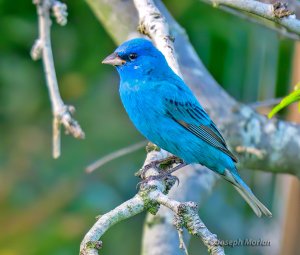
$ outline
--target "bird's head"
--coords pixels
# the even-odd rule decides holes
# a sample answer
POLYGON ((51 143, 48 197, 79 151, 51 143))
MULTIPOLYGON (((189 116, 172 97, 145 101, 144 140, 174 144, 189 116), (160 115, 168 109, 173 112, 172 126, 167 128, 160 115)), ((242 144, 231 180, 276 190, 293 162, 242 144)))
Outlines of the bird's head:
POLYGON ((151 41, 141 38, 137 38, 125 42, 116 49, 112 54, 105 58, 102 62, 103 64, 107 64, 115 66, 119 73, 121 77, 125 79, 132 78, 137 79, 145 76, 151 74, 154 69, 156 73, 157 72, 162 72, 166 69, 168 69, 167 63, 163 55, 159 50, 155 48, 151 41))

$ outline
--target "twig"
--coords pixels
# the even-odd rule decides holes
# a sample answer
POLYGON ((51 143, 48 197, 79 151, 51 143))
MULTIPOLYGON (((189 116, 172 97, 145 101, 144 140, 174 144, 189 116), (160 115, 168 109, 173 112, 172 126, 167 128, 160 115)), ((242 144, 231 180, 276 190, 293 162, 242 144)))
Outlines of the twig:
POLYGON ((63 25, 67 24, 67 18, 66 5, 58 1, 50 0, 34 0, 33 2, 37 7, 39 30, 39 38, 32 47, 31 54, 32 58, 36 60, 42 57, 48 89, 52 106, 53 122, 53 157, 57 159, 60 155, 60 126, 63 125, 68 133, 72 134, 76 138, 84 138, 84 133, 77 121, 72 118, 72 114, 76 111, 74 107, 65 105, 60 95, 56 75, 52 51, 51 44, 50 29, 51 25, 50 12, 52 10, 58 24, 63 25))
MULTIPOLYGON (((230 7, 223 5, 219 5, 218 8, 228 13, 236 16, 247 21, 267 27, 267 28, 275 31, 282 36, 293 40, 298 40, 300 37, 296 34, 292 32, 290 32, 286 29, 279 26, 270 21, 271 22, 262 22, 266 20, 262 19, 258 19, 257 16, 252 14, 253 13, 245 12, 241 12, 240 10, 230 7)), ((211 5, 211 2, 208 0, 201 0, 206 4, 211 5)))
MULTIPOLYGON (((216 236, 210 232, 200 219, 197 213, 197 206, 192 202, 181 203, 177 201, 168 198, 167 193, 174 184, 176 182, 172 179, 168 179, 165 181, 160 179, 156 180, 151 180, 141 186, 137 195, 109 212, 101 216, 94 225, 88 232, 81 243, 80 252, 81 255, 94 255, 98 254, 98 250, 102 248, 102 242, 99 240, 108 229, 115 224, 123 220, 131 217, 147 209, 151 214, 156 214, 161 204, 174 211, 175 219, 180 219, 179 227, 184 227, 192 234, 200 237, 212 255, 223 255, 224 251, 222 247, 218 245, 218 240, 216 236)), ((153 150, 147 154, 144 166, 149 164, 153 161, 162 159, 167 157, 170 155, 166 151, 160 150, 161 151, 153 150)), ((154 176, 160 174, 156 168, 151 168, 146 172, 146 177, 154 176)))
POLYGON ((161 193, 156 193, 154 192, 150 195, 153 195, 158 203, 167 207, 172 210, 175 214, 175 225, 180 227, 182 226, 186 228, 191 235, 199 236, 207 247, 210 253, 214 255, 220 254, 224 254, 224 250, 221 246, 217 245, 218 241, 216 235, 210 232, 204 224, 197 213, 198 209, 197 204, 193 202, 187 202, 181 203, 175 200, 170 199, 165 195, 161 193))
POLYGON ((126 155, 136 151, 146 146, 147 145, 147 141, 142 141, 129 146, 128 146, 113 152, 104 156, 87 166, 85 170, 88 173, 90 173, 101 167, 107 163, 118 158, 126 155))
POLYGON ((94 225, 88 232, 85 236, 81 244, 80 249, 80 255, 98 255, 98 251, 102 246, 102 242, 99 240, 108 229, 115 224, 125 219, 132 217, 141 212, 144 211, 144 202, 138 194, 129 200, 107 213, 101 216, 94 225))
POLYGON ((171 35, 168 24, 165 18, 161 13, 155 4, 153 0, 133 0, 139 15, 139 31, 143 34, 148 35, 152 39, 156 46, 164 55, 169 65, 178 76, 182 77, 175 53, 173 43, 175 38, 171 35))
POLYGON ((280 26, 297 35, 299 40, 300 32, 300 20, 296 19, 296 18, 292 11, 288 10, 287 5, 283 3, 277 2, 273 4, 269 4, 263 3, 253 0, 242 0, 244 1, 236 0, 202 0, 206 2, 210 2, 215 7, 221 6, 225 6, 242 11, 254 14, 260 17, 274 22, 280 25, 280 26))
POLYGON ((179 248, 183 250, 185 254, 185 255, 189 255, 186 244, 185 245, 183 234, 183 229, 181 228, 177 230, 178 234, 179 242, 179 248))

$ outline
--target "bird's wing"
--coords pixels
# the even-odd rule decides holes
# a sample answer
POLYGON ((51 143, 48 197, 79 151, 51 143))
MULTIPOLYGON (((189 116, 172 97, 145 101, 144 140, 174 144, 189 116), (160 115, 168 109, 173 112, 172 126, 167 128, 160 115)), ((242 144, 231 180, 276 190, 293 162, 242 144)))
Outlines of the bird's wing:
POLYGON ((237 162, 237 159, 229 150, 224 139, 214 123, 210 118, 203 108, 196 102, 192 103, 188 101, 177 100, 171 99, 165 99, 166 114, 183 127, 190 132, 210 145, 220 150, 229 156, 235 162, 237 162))

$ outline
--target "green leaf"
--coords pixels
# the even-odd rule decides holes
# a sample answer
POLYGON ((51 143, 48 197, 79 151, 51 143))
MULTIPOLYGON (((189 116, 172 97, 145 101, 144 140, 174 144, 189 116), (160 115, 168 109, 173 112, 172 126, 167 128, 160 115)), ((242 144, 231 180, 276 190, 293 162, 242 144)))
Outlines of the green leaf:
MULTIPOLYGON (((295 101, 300 101, 300 82, 296 84, 295 87, 296 90, 284 98, 282 100, 279 104, 274 107, 268 115, 269 118, 271 118, 278 112, 292 103, 297 102, 295 101)), ((300 110, 300 106, 299 104, 299 108, 300 110)))

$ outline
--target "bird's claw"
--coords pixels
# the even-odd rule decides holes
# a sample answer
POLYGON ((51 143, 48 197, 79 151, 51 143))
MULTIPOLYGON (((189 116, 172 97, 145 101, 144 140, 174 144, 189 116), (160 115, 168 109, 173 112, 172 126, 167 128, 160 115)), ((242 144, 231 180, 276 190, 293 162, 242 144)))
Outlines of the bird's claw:
POLYGON ((160 180, 165 180, 167 185, 170 184, 171 184, 172 187, 177 181, 177 186, 178 186, 180 182, 178 177, 170 174, 167 172, 163 173, 158 175, 150 176, 138 183, 136 187, 137 189, 143 186, 151 181, 160 180))
POLYGON ((146 173, 147 173, 149 169, 154 168, 158 171, 160 171, 159 167, 157 167, 157 164, 159 164, 155 161, 154 161, 150 162, 150 163, 146 165, 137 172, 136 175, 140 177, 141 179, 145 179, 146 177, 146 173))
POLYGON ((149 182, 155 180, 157 180, 157 178, 153 178, 157 176, 149 176, 149 177, 139 182, 138 183, 136 186, 137 189, 139 189, 139 188, 144 186, 145 185, 149 182))
POLYGON ((136 173, 136 176, 138 176, 142 179, 144 179, 146 178, 146 174, 149 169, 153 168, 160 172, 161 168, 160 165, 163 168, 167 166, 169 166, 175 163, 181 163, 183 162, 182 159, 179 158, 175 156, 171 156, 164 159, 157 160, 153 161, 146 165, 136 173))
POLYGON ((172 156, 167 158, 159 160, 153 161, 143 167, 136 175, 140 176, 143 180, 137 184, 137 188, 143 186, 151 181, 158 180, 165 180, 165 184, 169 187, 173 186, 177 181, 177 185, 179 185, 179 178, 171 174, 177 170, 186 165, 182 160, 174 156, 172 156), (157 166, 163 164, 169 166, 170 164, 174 164, 175 163, 179 163, 178 165, 170 169, 164 171, 160 171, 162 170, 160 166, 157 166), (149 169, 152 169, 150 168, 155 168, 159 174, 150 176, 146 178, 146 174, 149 169))
POLYGON ((169 174, 167 177, 167 180, 165 181, 170 182, 171 186, 172 186, 177 183, 177 186, 179 186, 180 182, 179 178, 177 176, 169 174))

